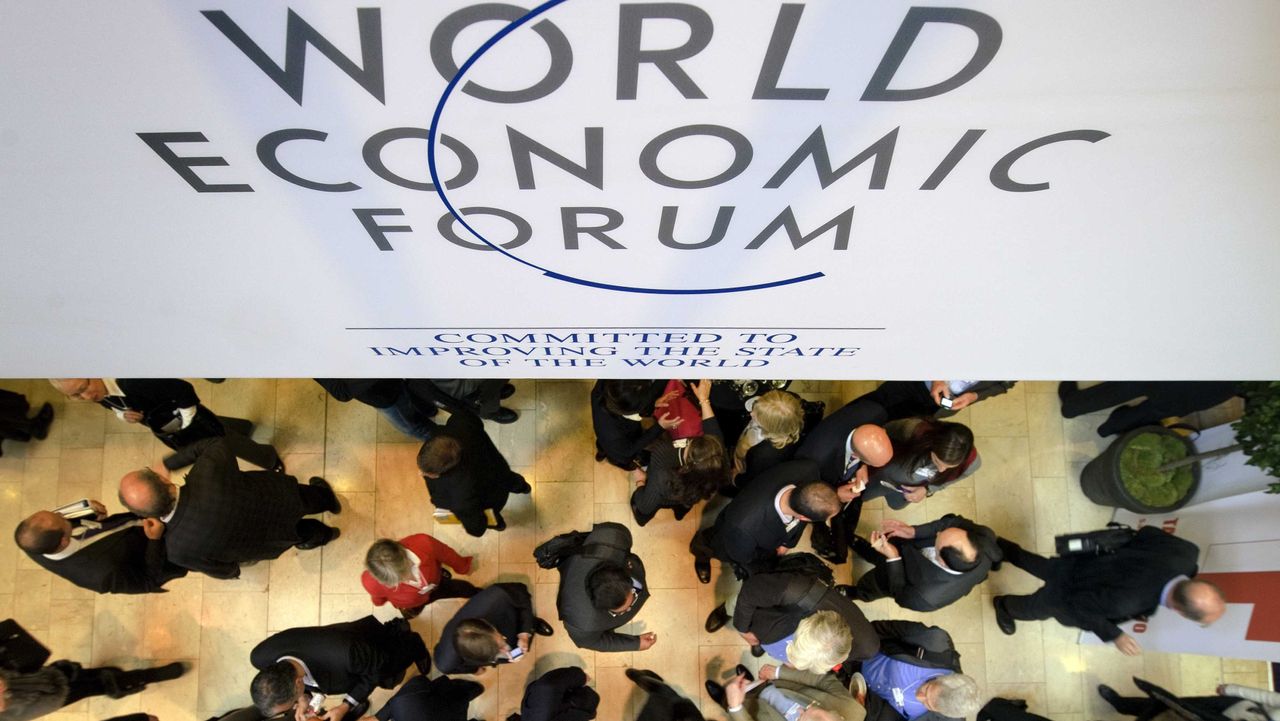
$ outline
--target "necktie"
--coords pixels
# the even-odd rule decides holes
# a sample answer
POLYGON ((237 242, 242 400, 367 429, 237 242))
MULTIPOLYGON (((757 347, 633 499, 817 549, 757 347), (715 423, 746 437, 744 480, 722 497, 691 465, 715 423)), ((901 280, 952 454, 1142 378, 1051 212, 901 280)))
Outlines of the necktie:
POLYGON ((853 478, 861 464, 861 460, 851 455, 850 458, 845 467, 842 477, 842 481, 846 483, 853 479, 853 478))

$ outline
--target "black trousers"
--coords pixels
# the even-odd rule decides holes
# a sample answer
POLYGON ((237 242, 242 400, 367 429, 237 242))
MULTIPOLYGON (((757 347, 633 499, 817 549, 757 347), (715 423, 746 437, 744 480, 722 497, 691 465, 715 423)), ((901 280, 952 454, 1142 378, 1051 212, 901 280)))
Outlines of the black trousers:
POLYGON ((886 410, 889 420, 923 416, 933 416, 939 409, 924 381, 886 381, 874 390, 861 397, 874 400, 886 410))
POLYGON ((1067 558, 1047 558, 1023 549, 1015 543, 1000 538, 1000 546, 1006 561, 1045 581, 1045 585, 1034 594, 1004 596, 1004 604, 1006 609, 1015 620, 1042 620, 1053 618, 1067 626, 1080 627, 1066 602, 1064 591, 1065 581, 1070 575, 1074 560, 1067 558))
MULTIPOLYGON (((1119 713, 1138 717, 1139 721, 1147 721, 1169 709, 1168 705, 1149 697, 1121 697, 1111 704, 1119 713)), ((1193 697, 1180 699, 1189 709, 1198 712, 1209 718, 1219 715, 1229 707, 1240 701, 1239 697, 1225 696, 1208 696, 1206 697, 1193 697)))
POLYGON ((68 679, 68 694, 63 706, 70 705, 85 698, 104 695, 116 698, 141 690, 150 682, 164 680, 155 669, 144 669, 125 671, 118 667, 100 667, 86 668, 77 663, 64 660, 51 663, 68 679))
POLYGON ((1211 407, 1238 395, 1238 390, 1235 382, 1183 381, 1111 381, 1083 389, 1064 387, 1060 393, 1063 417, 1070 418, 1118 405, 1145 396, 1146 400, 1136 405, 1117 408, 1098 429, 1099 436, 1106 436, 1123 433, 1142 426, 1159 424, 1162 419, 1172 416, 1181 416, 1211 407))
POLYGON ((254 428, 253 422, 243 419, 217 416, 205 406, 198 404, 195 416, 188 427, 173 433, 155 432, 156 438, 175 451, 205 438, 225 437, 231 450, 237 457, 265 469, 273 468, 280 460, 278 453, 271 445, 258 443, 250 437, 254 428))

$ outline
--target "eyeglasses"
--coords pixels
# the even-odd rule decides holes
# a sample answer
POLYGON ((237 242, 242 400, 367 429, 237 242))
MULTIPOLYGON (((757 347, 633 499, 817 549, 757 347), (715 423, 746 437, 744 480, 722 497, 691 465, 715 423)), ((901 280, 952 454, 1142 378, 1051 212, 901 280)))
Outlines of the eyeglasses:
POLYGON ((611 617, 617 617, 628 613, 634 605, 638 597, 638 592, 634 589, 629 592, 628 599, 620 611, 609 610, 608 612, 611 617))

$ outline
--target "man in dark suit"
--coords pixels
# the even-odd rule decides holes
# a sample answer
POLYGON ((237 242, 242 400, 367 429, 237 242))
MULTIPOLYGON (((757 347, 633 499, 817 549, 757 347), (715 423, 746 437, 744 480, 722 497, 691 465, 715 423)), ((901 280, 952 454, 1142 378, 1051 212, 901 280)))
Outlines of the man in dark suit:
POLYGON ((631 552, 632 538, 629 529, 618 523, 596 524, 579 551, 568 556, 559 564, 560 582, 557 599, 557 609, 567 632, 577 646, 603 652, 647 650, 656 642, 656 634, 651 632, 638 635, 622 634, 613 630, 632 622, 650 595, 645 583, 645 570, 641 559, 631 552))
POLYGON ((586 685, 589 679, 586 673, 580 668, 572 666, 552 669, 530 684, 526 689, 519 713, 508 716, 506 721, 589 721, 596 718, 596 711, 600 698, 597 692, 586 685))
POLYGON ((648 465, 648 446, 662 435, 665 429, 661 424, 655 423, 645 430, 642 420, 654 414, 656 404, 663 394, 667 380, 598 380, 591 391, 590 402, 593 429, 596 437, 596 460, 608 462, 625 470, 631 470, 648 465))
POLYGON ((219 417, 202 404, 192 384, 180 379, 139 379, 81 378, 77 379, 51 379, 51 384, 69 398, 94 402, 112 411, 124 422, 145 424, 163 444, 175 450, 207 438, 227 437, 236 456, 265 469, 283 471, 284 465, 272 445, 255 443, 249 436, 253 433, 253 423, 242 419, 219 417))
POLYGON ((484 692, 484 686, 476 682, 442 676, 433 680, 422 674, 411 679, 400 688, 375 715, 378 721, 466 721, 470 702, 484 692))
POLYGON ((1040 620, 1051 618, 1066 626, 1080 628, 1092 632, 1105 642, 1113 643, 1125 655, 1136 655, 1142 651, 1136 641, 1117 626, 1119 622, 1152 615, 1163 605, 1191 621, 1207 625, 1219 619, 1225 610, 1225 600, 1220 590, 1211 583, 1191 579, 1196 574, 1199 550, 1196 545, 1153 526, 1138 529, 1131 542, 1112 553, 1103 555, 1048 558, 1026 551, 1016 544, 999 539, 1006 560, 1045 581, 1045 585, 1033 595, 993 597, 997 621, 1002 633, 1011 634, 1016 631, 1016 620, 1040 620))
POLYGON ((715 609, 706 620, 705 628, 709 632, 716 632, 732 618, 734 627, 753 648, 753 654, 760 656, 755 647, 776 643, 794 634, 802 619, 820 611, 834 611, 850 629, 853 641, 848 657, 849 661, 868 659, 879 650, 879 641, 870 623, 855 603, 823 579, 807 573, 775 571, 754 574, 746 580, 736 596, 715 609))
POLYGON ((829 526, 816 523, 810 537, 816 553, 832 563, 843 563, 847 559, 849 546, 855 533, 862 506, 862 494, 867 485, 870 468, 884 466, 892 459, 893 451, 892 445, 882 425, 887 421, 887 414, 881 405, 864 397, 847 404, 824 419, 806 436, 796 454, 798 458, 810 459, 818 464, 821 479, 836 489, 842 508, 832 519, 829 526))
POLYGON ((778 557, 797 545, 807 522, 823 523, 840 509, 834 488, 818 480, 818 464, 808 460, 795 460, 779 465, 761 474, 723 509, 712 527, 695 534, 689 550, 695 555, 695 569, 702 583, 710 582, 710 558, 714 557, 731 564, 737 577, 741 579, 772 566, 778 557))
POLYGON ((305 708, 311 700, 311 691, 326 694, 345 694, 343 701, 324 715, 328 721, 339 721, 349 715, 352 720, 359 719, 367 707, 367 699, 375 687, 394 688, 401 680, 407 668, 414 663, 424 675, 430 670, 430 658, 422 640, 402 618, 382 625, 373 615, 358 620, 325 626, 293 628, 277 633, 257 645, 251 652, 251 664, 260 671, 251 682, 251 694, 255 705, 267 718, 294 708, 305 708))
POLYGON ((901 607, 924 612, 937 610, 960 599, 985 580, 993 564, 1003 558, 994 531, 955 514, 947 514, 937 521, 915 526, 893 519, 884 520, 881 531, 872 534, 871 543, 862 551, 876 567, 861 577, 852 592, 858 601, 871 601, 891 595, 901 607))
POLYGON ((658 674, 648 669, 627 668, 624 675, 648 694, 648 696, 635 721, 705 721, 697 705, 677 692, 658 674))
POLYGON ((218 578, 238 578, 240 563, 273 559, 292 546, 307 549, 320 547, 337 537, 339 530, 303 516, 322 512, 339 513, 342 507, 326 480, 314 476, 307 485, 301 485, 291 476, 265 471, 241 472, 225 439, 215 438, 201 441, 183 450, 196 458, 181 489, 149 468, 127 473, 121 480, 119 495, 122 504, 143 518, 157 518, 166 525, 165 540, 170 562, 218 578))
POLYGON ((37 564, 80 587, 99 593, 133 594, 163 592, 163 583, 186 575, 186 569, 168 563, 162 539, 163 525, 156 519, 142 519, 130 513, 107 515, 105 507, 96 500, 90 501, 95 518, 68 518, 54 511, 39 511, 21 522, 15 531, 15 542, 37 564))
POLYGON ((506 528, 501 514, 510 493, 529 493, 532 489, 522 476, 514 472, 488 435, 480 418, 471 412, 459 408, 454 411, 444 426, 422 445, 417 458, 418 467, 424 478, 432 503, 437 507, 452 512, 470 536, 482 536, 488 526, 485 510, 492 510, 496 523, 494 528, 499 531, 506 528))
POLYGON ((865 700, 867 721, 945 721, 973 716, 982 705, 975 680, 962 673, 959 654, 947 632, 940 628, 910 621, 878 621, 872 624, 881 641, 881 650, 871 659, 862 663, 860 672, 853 677, 859 700, 865 700))
POLYGON ((533 634, 550 636, 554 631, 546 621, 534 616, 531 597, 527 588, 521 583, 498 583, 488 587, 469 599, 443 628, 434 651, 437 668, 444 674, 473 673, 479 675, 488 667, 504 663, 519 662, 529 650, 533 634))

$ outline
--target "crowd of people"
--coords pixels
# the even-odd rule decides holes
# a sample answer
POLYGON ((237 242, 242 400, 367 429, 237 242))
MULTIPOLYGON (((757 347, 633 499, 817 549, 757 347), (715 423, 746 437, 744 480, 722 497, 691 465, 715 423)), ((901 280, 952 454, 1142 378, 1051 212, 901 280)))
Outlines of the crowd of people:
MULTIPOLYGON (((704 622, 709 633, 731 624, 753 656, 771 659, 754 674, 743 665, 727 683, 708 678, 705 691, 736 721, 942 721, 982 715, 1006 721, 1035 718, 1013 700, 986 705, 946 630, 917 621, 869 621, 858 605, 884 597, 911 611, 932 612, 964 598, 1007 562, 1045 581, 1035 594, 993 597, 999 630, 1013 635, 1019 622, 1047 620, 1087 630, 1129 656, 1142 650, 1117 624, 1164 609, 1206 625, 1223 615, 1226 599, 1214 584, 1196 579, 1198 548, 1155 527, 1141 528, 1114 554, 1046 559, 1000 536, 1000 530, 951 513, 916 526, 888 517, 865 538, 856 533, 864 502, 883 497, 891 510, 919 502, 974 473, 982 463, 970 428, 946 418, 1014 385, 1003 381, 892 381, 832 412, 773 384, 669 380, 600 380, 588 396, 599 461, 628 470, 637 534, 660 512, 682 517, 701 504, 703 524, 689 540, 690 564, 700 583, 710 583, 713 561, 722 562, 736 582, 704 622), (832 566, 848 563, 850 550, 872 567, 852 584, 835 584, 832 566), (793 550, 809 527, 814 554, 793 550)), ((251 440, 252 423, 213 414, 184 380, 56 379, 50 382, 69 398, 99 403, 128 423, 143 423, 171 450, 162 467, 136 469, 120 478, 118 497, 128 512, 112 514, 94 498, 29 515, 14 531, 18 546, 43 568, 97 593, 150 593, 193 571, 217 579, 237 578, 243 566, 340 541, 340 532, 314 516, 342 513, 342 502, 324 478, 295 479, 273 448, 251 440)), ((260 642, 245 661, 258 670, 246 695, 254 706, 227 714, 238 721, 284 716, 305 720, 468 721, 468 705, 485 687, 464 677, 522 659, 538 637, 554 634, 524 583, 503 582, 481 588, 465 580, 475 560, 424 532, 379 540, 367 548, 362 583, 376 606, 391 605, 401 616, 385 623, 371 616, 324 626, 286 629, 260 642), (466 599, 430 649, 408 622, 441 597, 466 599), (374 688, 399 689, 375 714, 368 704, 374 688)), ((507 497, 532 491, 486 433, 482 418, 509 423, 517 414, 499 404, 515 390, 509 383, 386 379, 319 379, 336 400, 374 405, 398 428, 423 441, 416 463, 438 519, 457 522, 473 537, 504 530, 507 497)), ((631 530, 619 523, 602 523, 541 541, 534 555, 539 565, 559 572, 556 612, 574 645, 599 652, 643 652, 660 642, 656 634, 621 630, 642 615, 650 593, 631 530)), ((180 665, 130 671, 59 662, 24 671, 0 668, 0 721, 26 721, 92 694, 124 695, 183 673, 180 665)), ((570 721, 594 719, 599 698, 580 668, 553 668, 528 684, 519 721, 570 721)), ((701 711, 637 657, 627 676, 647 694, 640 721, 703 719, 701 711)), ((43 437, 53 416, 47 405, 29 419, 26 401, 0 396, 0 408, 15 408, 13 425, 31 438, 43 437)), ((1276 699, 1227 689, 1232 705, 1275 719, 1276 699)), ((1103 696, 1125 714, 1141 704, 1104 688, 1103 696)), ((1061 394, 1065 405, 1081 390, 1065 383, 1061 394)))

